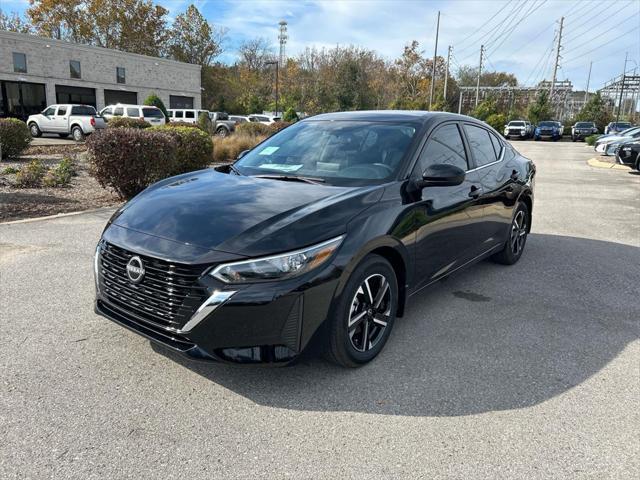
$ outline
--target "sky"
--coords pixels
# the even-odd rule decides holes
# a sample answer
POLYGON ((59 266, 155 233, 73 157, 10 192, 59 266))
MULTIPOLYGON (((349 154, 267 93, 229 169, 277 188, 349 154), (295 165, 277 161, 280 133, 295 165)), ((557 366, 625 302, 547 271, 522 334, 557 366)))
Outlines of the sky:
MULTIPOLYGON (((294 56, 308 47, 328 47, 354 45, 374 50, 384 57, 391 60, 401 55, 405 45, 416 39, 428 57, 433 55, 435 45, 437 13, 441 12, 438 54, 446 58, 448 45, 453 47, 451 69, 464 64, 478 66, 481 44, 485 44, 487 54, 484 69, 515 73, 520 84, 532 85, 544 78, 551 79, 560 18, 564 17, 561 57, 557 78, 571 80, 578 91, 586 87, 589 65, 593 61, 590 90, 600 88, 607 81, 622 73, 628 51, 627 72, 640 71, 640 0, 372 0, 155 0, 168 9, 170 19, 183 11, 193 2, 211 24, 227 29, 224 52, 218 60, 231 64, 237 57, 237 48, 245 40, 262 36, 270 41, 277 52, 278 21, 287 20, 289 40, 286 47, 288 56, 294 56)), ((6 12, 23 12, 28 6, 28 0, 0 0, 0 7, 6 12)))

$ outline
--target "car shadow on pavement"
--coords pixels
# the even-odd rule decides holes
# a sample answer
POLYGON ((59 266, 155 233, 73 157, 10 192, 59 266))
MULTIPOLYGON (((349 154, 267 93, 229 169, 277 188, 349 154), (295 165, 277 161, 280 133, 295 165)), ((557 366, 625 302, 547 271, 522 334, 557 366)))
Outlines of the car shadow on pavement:
POLYGON ((637 300, 640 271, 637 267, 640 249, 629 245, 571 237, 533 234, 529 237, 525 254, 517 265, 510 267, 484 262, 411 298, 405 317, 398 319, 389 341, 380 356, 370 364, 358 369, 342 369, 326 362, 313 351, 288 368, 267 368, 196 363, 154 345, 155 350, 202 376, 261 405, 307 411, 344 411, 407 416, 457 416, 532 406, 564 393, 598 373, 630 343, 639 337, 640 305, 637 300))

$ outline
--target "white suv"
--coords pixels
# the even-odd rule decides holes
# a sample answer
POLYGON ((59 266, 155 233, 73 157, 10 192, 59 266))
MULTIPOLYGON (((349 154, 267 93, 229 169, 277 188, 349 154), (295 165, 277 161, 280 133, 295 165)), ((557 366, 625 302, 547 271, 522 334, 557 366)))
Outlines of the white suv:
POLYGON ((120 104, 106 106, 100 113, 107 121, 112 118, 116 117, 135 118, 143 120, 149 123, 153 126, 164 125, 166 122, 164 115, 158 107, 153 106, 120 104))
POLYGON ((209 112, 205 110, 189 109, 168 109, 169 121, 190 123, 197 124, 199 116, 203 113, 209 116, 209 112))

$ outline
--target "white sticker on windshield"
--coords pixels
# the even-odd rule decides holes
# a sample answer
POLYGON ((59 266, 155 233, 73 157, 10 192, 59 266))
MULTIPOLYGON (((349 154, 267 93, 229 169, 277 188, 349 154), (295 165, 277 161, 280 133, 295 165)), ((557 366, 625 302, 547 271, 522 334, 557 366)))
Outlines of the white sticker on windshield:
POLYGON ((257 168, 260 168, 285 172, 294 172, 298 170, 304 166, 301 164, 262 164, 257 168))
POLYGON ((271 146, 269 147, 265 147, 261 152, 260 150, 259 155, 271 155, 277 151, 281 147, 275 147, 271 146))

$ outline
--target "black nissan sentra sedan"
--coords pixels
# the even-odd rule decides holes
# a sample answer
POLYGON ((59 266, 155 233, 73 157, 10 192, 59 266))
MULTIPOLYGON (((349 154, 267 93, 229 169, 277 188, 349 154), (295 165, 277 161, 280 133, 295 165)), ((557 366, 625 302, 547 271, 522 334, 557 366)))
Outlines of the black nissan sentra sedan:
POLYGON ((395 321, 406 312, 410 298, 438 280, 487 257, 506 265, 517 263, 523 251, 531 225, 535 167, 489 126, 470 117, 436 112, 373 111, 324 114, 295 123, 243 154, 232 166, 198 171, 163 180, 149 187, 113 214, 96 249, 96 312, 158 343, 196 359, 249 363, 289 363, 316 337, 330 360, 353 368, 372 360, 384 347, 395 321))

